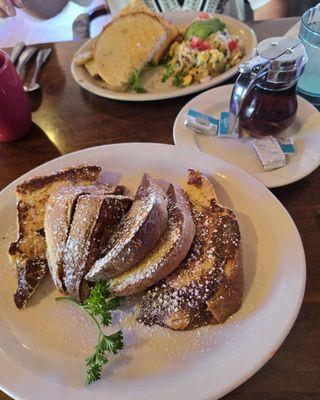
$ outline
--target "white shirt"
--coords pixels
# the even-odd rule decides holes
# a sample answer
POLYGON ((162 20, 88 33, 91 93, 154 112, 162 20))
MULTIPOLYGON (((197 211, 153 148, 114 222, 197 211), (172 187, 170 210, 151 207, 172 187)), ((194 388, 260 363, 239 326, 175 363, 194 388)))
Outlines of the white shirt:
POLYGON ((249 2, 252 9, 254 10, 259 8, 267 4, 270 0, 248 0, 248 2, 249 2))
MULTIPOLYGON (((249 7, 252 15, 252 10, 257 9, 267 4, 270 0, 186 0, 182 1, 178 0, 143 0, 152 10, 159 12, 164 12, 182 9, 187 10, 192 10, 210 12, 221 12, 226 13, 239 19, 245 20, 248 16, 246 11, 249 7)), ((123 6, 129 2, 129 0, 107 0, 112 13, 115 14, 120 11, 123 6)))
MULTIPOLYGON (((188 10, 192 10, 212 12, 218 11, 224 4, 229 3, 238 3, 238 7, 244 7, 245 3, 245 0, 186 0, 182 1, 176 0, 144 0, 149 7, 154 9, 159 12, 170 11, 181 8, 180 4, 183 3, 182 8, 188 10)), ((269 2, 271 0, 247 0, 250 4, 251 9, 256 9, 261 7, 269 2)), ((108 3, 113 5, 114 4, 123 2, 123 0, 108 0, 108 3)))

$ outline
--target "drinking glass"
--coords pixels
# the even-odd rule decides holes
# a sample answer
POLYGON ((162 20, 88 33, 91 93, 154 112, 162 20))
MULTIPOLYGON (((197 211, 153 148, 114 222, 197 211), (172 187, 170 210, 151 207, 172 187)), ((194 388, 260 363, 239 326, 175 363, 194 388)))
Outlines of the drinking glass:
POLYGON ((29 132, 31 125, 31 114, 29 102, 24 91, 22 83, 17 73, 6 52, 0 50, 0 142, 8 142, 17 140, 24 136, 29 132))
POLYGON ((124 8, 128 3, 129 5, 130 0, 107 0, 107 3, 110 9, 111 15, 114 17, 120 12, 122 8, 124 8))
POLYGON ((311 8, 304 13, 302 17, 301 26, 299 36, 305 47, 308 59, 303 75, 300 78, 298 82, 298 91, 316 106, 320 106, 320 3, 316 6, 311 8))

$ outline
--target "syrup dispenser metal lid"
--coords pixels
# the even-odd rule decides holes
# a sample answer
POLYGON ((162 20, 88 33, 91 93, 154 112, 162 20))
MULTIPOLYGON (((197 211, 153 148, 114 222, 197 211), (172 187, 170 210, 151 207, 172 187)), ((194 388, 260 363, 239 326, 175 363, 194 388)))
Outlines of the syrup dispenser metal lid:
POLYGON ((306 51, 301 41, 297 38, 275 37, 277 38, 270 38, 260 42, 256 49, 256 53, 264 58, 270 60, 269 69, 267 77, 267 82, 278 83, 283 83, 293 81, 299 78, 307 61, 306 51), (280 53, 282 55, 274 56, 280 53))

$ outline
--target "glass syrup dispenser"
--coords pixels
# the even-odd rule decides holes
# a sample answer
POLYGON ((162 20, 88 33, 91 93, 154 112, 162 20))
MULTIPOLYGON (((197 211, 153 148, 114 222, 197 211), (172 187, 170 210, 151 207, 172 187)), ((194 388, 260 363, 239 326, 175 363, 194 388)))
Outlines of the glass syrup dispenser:
POLYGON ((294 119, 297 111, 297 103, 296 88, 297 82, 304 69, 307 59, 304 47, 298 38, 274 37, 260 42, 254 51, 252 59, 239 65, 240 74, 234 86, 230 102, 228 125, 228 133, 230 134, 237 129, 241 135, 248 135, 259 138, 269 135, 277 135, 290 126, 294 119))

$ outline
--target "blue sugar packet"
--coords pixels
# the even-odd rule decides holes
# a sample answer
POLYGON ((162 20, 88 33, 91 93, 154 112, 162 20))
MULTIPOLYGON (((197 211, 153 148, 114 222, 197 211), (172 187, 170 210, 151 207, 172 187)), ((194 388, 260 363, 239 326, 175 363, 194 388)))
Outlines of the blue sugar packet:
POLYGON ((238 133, 234 132, 230 134, 228 132, 228 119, 229 113, 227 112, 221 112, 220 116, 219 125, 218 136, 222 138, 237 138, 239 137, 238 133))
POLYGON ((199 112, 195 110, 190 109, 187 115, 187 119, 185 122, 185 126, 193 131, 197 133, 210 135, 213 136, 217 133, 219 125, 219 121, 213 117, 199 112))
POLYGON ((284 154, 288 155, 292 155, 295 154, 296 151, 293 138, 291 137, 287 137, 289 138, 284 138, 280 139, 279 137, 278 141, 282 150, 284 154))

